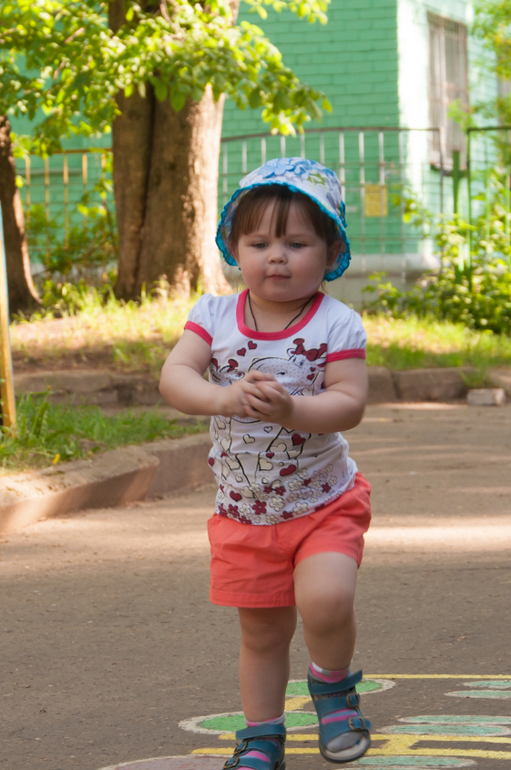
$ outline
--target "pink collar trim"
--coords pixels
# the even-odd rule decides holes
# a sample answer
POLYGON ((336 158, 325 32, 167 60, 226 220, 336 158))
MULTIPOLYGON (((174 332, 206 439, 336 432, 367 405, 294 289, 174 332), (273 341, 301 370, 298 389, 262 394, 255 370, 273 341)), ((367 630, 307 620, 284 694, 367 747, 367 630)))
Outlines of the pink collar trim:
POLYGON ((308 324, 317 312, 325 295, 321 291, 317 293, 310 308, 302 319, 295 325, 287 329, 277 332, 261 332, 250 329, 245 323, 244 318, 244 312, 245 304, 248 292, 246 288, 238 297, 236 313, 238 328, 240 332, 249 338, 263 340, 278 340, 285 339, 296 334, 308 324))

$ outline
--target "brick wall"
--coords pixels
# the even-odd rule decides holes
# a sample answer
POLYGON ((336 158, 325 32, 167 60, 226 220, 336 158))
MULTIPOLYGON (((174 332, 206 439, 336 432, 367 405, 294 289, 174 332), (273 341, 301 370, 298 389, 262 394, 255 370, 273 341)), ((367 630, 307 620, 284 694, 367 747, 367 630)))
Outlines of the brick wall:
MULTIPOLYGON (((265 21, 243 9, 240 17, 260 26, 281 52, 286 65, 292 68, 300 79, 324 91, 332 104, 332 114, 325 113, 321 125, 328 126, 381 125, 395 126, 399 124, 398 98, 397 0, 332 0, 329 10, 329 21, 328 25, 310 24, 285 11, 280 14, 271 12, 265 21)), ((260 120, 260 110, 238 111, 232 103, 226 102, 223 136, 232 136, 265 130, 265 124, 260 120)))

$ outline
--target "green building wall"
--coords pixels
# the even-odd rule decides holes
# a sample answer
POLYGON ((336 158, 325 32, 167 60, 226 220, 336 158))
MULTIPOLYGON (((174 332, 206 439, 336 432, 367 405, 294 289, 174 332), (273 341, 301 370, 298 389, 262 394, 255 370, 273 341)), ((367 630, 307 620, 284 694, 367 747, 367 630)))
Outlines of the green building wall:
MULTIPOLYGON (((397 19, 397 0, 333 0, 328 10, 329 24, 310 24, 288 12, 276 13, 270 10, 268 20, 262 21, 257 14, 247 12, 246 6, 242 6, 240 18, 260 26, 282 53, 284 62, 291 67, 300 79, 325 92, 333 108, 331 115, 325 112, 321 123, 312 123, 308 126, 399 126, 397 19)), ((224 136, 232 136, 265 130, 258 111, 238 111, 231 102, 227 101, 225 111, 224 136)))

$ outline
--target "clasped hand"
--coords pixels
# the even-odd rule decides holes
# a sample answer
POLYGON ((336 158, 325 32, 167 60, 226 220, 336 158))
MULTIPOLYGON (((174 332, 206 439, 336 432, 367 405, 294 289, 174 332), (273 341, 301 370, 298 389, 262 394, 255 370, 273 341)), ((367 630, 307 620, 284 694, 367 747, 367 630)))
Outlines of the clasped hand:
POLYGON ((264 421, 283 425, 289 421, 293 412, 293 403, 291 395, 273 376, 256 371, 247 373, 243 378, 226 387, 222 388, 220 411, 224 416, 231 416, 236 415, 245 416, 264 421))

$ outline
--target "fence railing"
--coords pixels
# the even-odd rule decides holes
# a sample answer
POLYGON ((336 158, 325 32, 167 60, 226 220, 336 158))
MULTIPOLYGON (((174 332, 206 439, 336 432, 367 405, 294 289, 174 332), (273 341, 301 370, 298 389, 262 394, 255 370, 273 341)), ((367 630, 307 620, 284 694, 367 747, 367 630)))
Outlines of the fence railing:
MULTIPOLYGON (((338 173, 347 209, 348 231, 354 256, 353 268, 364 276, 375 270, 382 270, 401 276, 403 281, 413 277, 429 264, 420 229, 406 224, 404 216, 407 196, 415 196, 430 210, 441 216, 450 204, 450 188, 446 189, 446 173, 441 153, 439 166, 433 168, 430 163, 430 139, 437 136, 436 146, 443 146, 440 128, 413 129, 384 127, 353 127, 309 129, 295 137, 274 136, 266 132, 222 139, 219 173, 219 207, 223 206, 237 186, 242 176, 271 158, 296 156, 314 158, 338 173)), ((35 157, 27 158, 21 175, 24 179, 23 193, 27 210, 34 204, 42 206, 47 217, 57 219, 66 241, 70 227, 83 221, 77 207, 85 194, 91 194, 105 172, 109 148, 99 149, 69 150, 45 159, 35 157)), ((45 262, 44 247, 40 247, 43 253, 35 254, 39 261, 45 262)))

